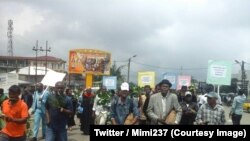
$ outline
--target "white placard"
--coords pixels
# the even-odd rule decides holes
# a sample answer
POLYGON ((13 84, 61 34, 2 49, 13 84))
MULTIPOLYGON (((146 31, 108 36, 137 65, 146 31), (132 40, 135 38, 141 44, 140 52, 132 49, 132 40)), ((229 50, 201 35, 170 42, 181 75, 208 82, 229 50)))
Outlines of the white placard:
POLYGON ((47 74, 46 74, 41 82, 43 85, 50 86, 54 87, 55 85, 58 81, 62 81, 64 78, 66 74, 65 73, 61 73, 53 71, 48 71, 47 74))

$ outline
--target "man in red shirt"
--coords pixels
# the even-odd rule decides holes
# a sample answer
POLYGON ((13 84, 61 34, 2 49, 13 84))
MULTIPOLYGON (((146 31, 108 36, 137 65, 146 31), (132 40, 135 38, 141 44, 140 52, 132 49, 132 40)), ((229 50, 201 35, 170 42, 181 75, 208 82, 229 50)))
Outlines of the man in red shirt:
POLYGON ((28 117, 28 108, 25 102, 20 99, 19 96, 21 94, 21 90, 19 86, 15 85, 12 85, 9 89, 9 99, 5 100, 2 105, 2 115, 0 115, 0 117, 4 119, 6 123, 6 126, 1 130, 0 135, 0 141, 25 141, 26 139, 26 124, 28 117))

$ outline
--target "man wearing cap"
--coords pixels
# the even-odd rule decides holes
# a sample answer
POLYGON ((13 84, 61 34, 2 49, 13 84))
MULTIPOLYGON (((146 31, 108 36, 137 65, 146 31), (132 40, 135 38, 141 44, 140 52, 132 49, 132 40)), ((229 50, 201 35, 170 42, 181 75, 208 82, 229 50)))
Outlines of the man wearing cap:
POLYGON ((125 82, 123 84, 122 82, 120 94, 119 98, 113 100, 111 104, 111 120, 113 125, 124 125, 127 118, 130 113, 133 113, 133 118, 130 124, 133 125, 137 124, 137 123, 139 119, 139 114, 138 103, 134 102, 136 101, 132 99, 134 98, 130 98, 128 97, 129 91, 129 84, 125 82))
POLYGON ((180 104, 182 108, 182 113, 183 111, 182 117, 180 123, 180 125, 193 125, 198 109, 198 105, 194 102, 192 102, 193 97, 191 92, 189 91, 188 90, 185 94, 184 101, 180 103, 180 104))
MULTIPOLYGON (((214 91, 214 86, 212 84, 208 84, 206 87, 206 91, 205 89, 206 93, 200 97, 199 106, 200 106, 207 103, 207 94, 214 91)), ((221 106, 222 104, 220 95, 216 93, 217 94, 217 98, 216 103, 220 104, 221 106)))
POLYGON ((174 122, 174 124, 178 124, 180 121, 182 114, 182 109, 178 101, 177 95, 170 93, 169 89, 171 88, 172 84, 167 80, 162 80, 160 83, 161 92, 155 94, 151 96, 147 110, 147 114, 151 120, 151 124, 155 125, 160 124, 166 124, 165 120, 169 113, 173 110, 177 111, 176 112, 176 118, 174 122))
POLYGON ((225 118, 225 112, 222 106, 218 104, 217 105, 218 94, 214 92, 211 92, 207 94, 207 103, 203 104, 198 111, 196 118, 196 123, 199 125, 224 125, 226 121, 225 118))

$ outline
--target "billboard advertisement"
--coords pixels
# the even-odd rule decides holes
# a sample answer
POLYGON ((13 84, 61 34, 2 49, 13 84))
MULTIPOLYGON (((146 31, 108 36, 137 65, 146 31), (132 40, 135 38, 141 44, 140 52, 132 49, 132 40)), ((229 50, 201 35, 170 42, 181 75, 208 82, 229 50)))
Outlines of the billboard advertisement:
POLYGON ((110 73, 111 58, 111 54, 107 52, 98 50, 90 49, 76 49, 74 50, 70 50, 69 55, 69 63, 68 72, 72 74, 72 73, 77 74, 88 73, 98 75, 109 75, 110 73))

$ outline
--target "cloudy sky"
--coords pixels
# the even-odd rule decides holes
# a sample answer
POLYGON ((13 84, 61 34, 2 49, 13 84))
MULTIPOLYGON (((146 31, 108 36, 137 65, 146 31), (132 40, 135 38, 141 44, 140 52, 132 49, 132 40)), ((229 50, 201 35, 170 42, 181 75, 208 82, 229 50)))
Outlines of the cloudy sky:
MULTIPOLYGON (((12 19, 14 23, 13 37, 14 43, 14 55, 19 56, 35 56, 35 52, 31 49, 39 39, 39 46, 45 47, 45 42, 47 39, 53 51, 48 54, 68 61, 68 53, 70 49, 85 48, 97 49, 107 51, 112 53, 112 60, 117 62, 118 65, 124 65, 128 63, 128 58, 134 55, 138 55, 131 61, 131 79, 135 81, 138 71, 156 71, 158 82, 164 72, 175 72, 190 75, 199 80, 205 80, 206 74, 207 63, 209 59, 234 61, 236 59, 240 61, 243 60, 250 63, 250 12, 249 8, 250 4, 250 0, 70 0, 43 0, 39 1, 27 0, 0 0, 0 55, 7 55, 7 32, 8 20, 12 19)), ((233 64, 233 71, 237 72, 240 68, 238 64, 233 64)), ((39 54, 44 56, 44 52, 39 54)), ((250 68, 248 64, 245 68, 250 68)), ((123 70, 125 75, 127 70, 123 70)))

